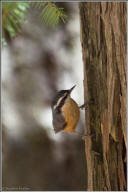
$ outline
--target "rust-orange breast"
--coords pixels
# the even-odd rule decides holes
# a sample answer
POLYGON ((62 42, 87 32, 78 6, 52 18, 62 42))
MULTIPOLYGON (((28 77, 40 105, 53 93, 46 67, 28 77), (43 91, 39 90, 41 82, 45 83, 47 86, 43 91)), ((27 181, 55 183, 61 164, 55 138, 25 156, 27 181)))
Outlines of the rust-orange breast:
POLYGON ((65 128, 64 127, 64 131, 69 132, 75 132, 75 128, 79 120, 80 116, 80 112, 79 108, 77 104, 72 98, 68 98, 66 101, 65 105, 62 107, 62 113, 64 117, 67 124, 65 128))

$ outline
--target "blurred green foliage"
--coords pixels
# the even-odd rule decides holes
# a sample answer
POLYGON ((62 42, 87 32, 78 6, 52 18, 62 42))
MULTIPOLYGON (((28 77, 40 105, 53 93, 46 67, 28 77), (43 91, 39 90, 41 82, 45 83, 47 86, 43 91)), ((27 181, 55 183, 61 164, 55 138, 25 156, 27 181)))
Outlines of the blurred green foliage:
POLYGON ((68 16, 64 13, 63 8, 60 8, 55 5, 55 3, 47 2, 31 2, 35 7, 40 9, 41 7, 41 11, 40 15, 42 19, 45 23, 46 25, 55 26, 58 24, 60 19, 64 22, 65 22, 65 20, 67 17, 68 16))
POLYGON ((20 25, 24 20, 25 22, 25 16, 27 12, 27 10, 30 6, 30 4, 34 6, 35 8, 39 9, 40 16, 43 22, 47 25, 52 26, 56 26, 59 22, 60 19, 64 22, 67 17, 62 8, 57 7, 55 3, 47 2, 2 2, 2 43, 5 44, 6 44, 5 31, 6 33, 7 31, 11 38, 15 36, 21 30, 20 25))
POLYGON ((25 15, 26 11, 29 6, 29 4, 25 2, 2 2, 2 41, 4 45, 6 43, 5 36, 5 31, 8 31, 10 35, 10 37, 14 37, 20 30, 20 23, 25 19, 25 15))

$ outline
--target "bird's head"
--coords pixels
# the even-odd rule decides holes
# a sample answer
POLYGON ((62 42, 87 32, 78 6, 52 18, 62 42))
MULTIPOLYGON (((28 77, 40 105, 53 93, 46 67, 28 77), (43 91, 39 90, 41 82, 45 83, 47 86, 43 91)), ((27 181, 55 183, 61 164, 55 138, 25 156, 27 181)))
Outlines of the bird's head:
POLYGON ((76 86, 75 84, 72 88, 65 90, 63 90, 59 91, 53 100, 52 104, 52 108, 55 109, 62 106, 64 104, 67 98, 68 99, 69 98, 71 93, 76 86))

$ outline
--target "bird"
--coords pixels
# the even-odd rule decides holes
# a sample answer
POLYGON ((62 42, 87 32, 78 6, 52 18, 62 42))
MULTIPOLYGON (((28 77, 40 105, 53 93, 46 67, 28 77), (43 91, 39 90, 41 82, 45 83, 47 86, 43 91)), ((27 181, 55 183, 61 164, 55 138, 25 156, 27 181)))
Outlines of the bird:
MULTIPOLYGON (((75 85, 71 88, 66 90, 62 90, 58 92, 57 93, 53 100, 51 106, 52 110, 53 122, 52 120, 53 126, 55 133, 57 133, 61 131, 73 133, 77 132, 75 130, 75 129, 79 121, 80 117, 80 108, 76 102, 71 98, 71 93, 74 89, 77 86, 75 85)), ((83 108, 84 105, 80 106, 83 108)))

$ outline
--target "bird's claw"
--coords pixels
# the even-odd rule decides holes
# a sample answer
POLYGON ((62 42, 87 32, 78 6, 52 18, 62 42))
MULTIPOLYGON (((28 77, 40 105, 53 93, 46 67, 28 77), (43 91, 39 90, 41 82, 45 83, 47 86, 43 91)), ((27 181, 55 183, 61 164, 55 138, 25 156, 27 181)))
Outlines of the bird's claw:
POLYGON ((84 140, 88 137, 91 137, 95 135, 96 134, 86 134, 82 136, 83 141, 84 140))
POLYGON ((87 109, 88 105, 93 104, 94 104, 94 99, 92 99, 89 101, 84 103, 83 105, 79 106, 79 108, 83 110, 84 108, 87 109))

